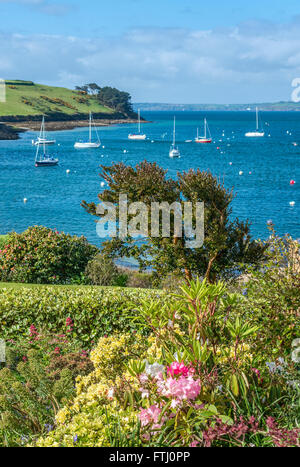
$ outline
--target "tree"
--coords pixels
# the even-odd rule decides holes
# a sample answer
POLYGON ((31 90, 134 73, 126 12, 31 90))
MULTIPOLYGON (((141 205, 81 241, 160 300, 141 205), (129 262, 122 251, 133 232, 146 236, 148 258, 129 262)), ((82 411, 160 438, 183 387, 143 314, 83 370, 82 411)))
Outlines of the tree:
MULTIPOLYGON (((195 275, 205 277, 211 282, 219 278, 243 269, 242 263, 255 265, 262 260, 265 248, 258 242, 251 240, 249 221, 230 220, 231 209, 230 204, 234 196, 232 190, 228 190, 209 172, 194 170, 177 174, 177 180, 167 178, 167 172, 156 164, 144 161, 133 167, 120 163, 110 166, 101 166, 102 170, 100 175, 108 184, 109 188, 97 196, 101 202, 118 203, 120 193, 126 193, 129 203, 139 201, 144 202, 150 211, 152 202, 167 202, 171 204, 177 201, 183 207, 183 201, 198 202, 204 202, 204 245, 199 248, 187 248, 187 232, 180 238, 176 233, 174 227, 175 212, 171 211, 170 222, 171 236, 167 238, 162 237, 162 217, 159 221, 160 237, 149 237, 142 243, 131 237, 125 239, 113 238, 103 243, 104 252, 112 257, 133 257, 137 259, 141 270, 150 266, 156 276, 163 276, 173 272, 185 275, 185 279, 189 280, 195 275)), ((83 200, 82 205, 91 215, 97 216, 95 203, 88 203, 83 200)), ((195 212, 193 212, 193 228, 196 223, 195 212)))

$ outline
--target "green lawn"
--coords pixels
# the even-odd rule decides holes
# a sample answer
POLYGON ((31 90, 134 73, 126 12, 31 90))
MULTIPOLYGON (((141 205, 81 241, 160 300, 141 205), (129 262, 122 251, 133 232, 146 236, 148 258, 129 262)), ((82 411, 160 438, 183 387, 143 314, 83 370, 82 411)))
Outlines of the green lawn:
POLYGON ((70 115, 81 113, 88 114, 89 112, 110 114, 114 111, 107 107, 100 105, 95 97, 87 95, 80 95, 77 91, 59 87, 53 87, 39 84, 27 85, 23 82, 9 80, 6 85, 6 102, 0 104, 0 116, 10 116, 21 115, 27 117, 31 115, 36 115, 47 114, 53 112, 57 113, 59 112, 70 115))

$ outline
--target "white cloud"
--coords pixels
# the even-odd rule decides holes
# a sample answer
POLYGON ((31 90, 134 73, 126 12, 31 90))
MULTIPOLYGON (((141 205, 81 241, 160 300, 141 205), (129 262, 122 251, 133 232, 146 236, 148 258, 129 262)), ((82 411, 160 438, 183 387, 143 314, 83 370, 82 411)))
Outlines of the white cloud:
POLYGON ((121 37, 107 38, 87 38, 40 35, 25 36, 13 34, 0 36, 0 76, 11 78, 22 78, 52 84, 73 86, 94 81, 101 85, 110 84, 129 91, 135 101, 187 102, 240 102, 281 100, 290 98, 292 79, 300 75, 300 39, 299 18, 287 25, 274 25, 269 23, 253 22, 233 28, 212 30, 194 30, 163 28, 131 30, 121 37))
POLYGON ((56 16, 65 15, 70 11, 72 7, 61 2, 53 2, 45 0, 0 0, 0 4, 3 3, 9 4, 24 5, 32 8, 44 14, 56 16))

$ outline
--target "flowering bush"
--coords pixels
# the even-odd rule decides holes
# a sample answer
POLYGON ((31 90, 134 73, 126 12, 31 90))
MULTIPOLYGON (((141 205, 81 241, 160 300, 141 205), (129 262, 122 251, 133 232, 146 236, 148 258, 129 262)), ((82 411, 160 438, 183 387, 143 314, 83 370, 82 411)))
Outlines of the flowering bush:
POLYGON ((90 245, 84 237, 78 237, 69 235, 43 227, 34 226, 29 228, 24 232, 20 234, 14 233, 10 234, 9 241, 0 252, 0 280, 10 282, 57 284, 69 283, 72 279, 77 277, 84 272, 86 266, 89 260, 95 256, 98 250, 95 246, 90 245))
POLYGON ((39 435, 53 429, 55 423, 54 418, 61 407, 71 398, 75 395, 74 383, 78 374, 84 375, 89 373, 94 369, 88 353, 79 346, 68 334, 72 322, 67 318, 64 333, 60 335, 44 334, 39 332, 33 323, 26 335, 21 341, 8 341, 6 347, 6 367, 0 371, 0 445, 18 446, 39 435))
POLYGON ((213 284, 197 281, 181 288, 181 292, 173 302, 169 299, 163 306, 161 301, 149 300, 143 302, 136 317, 142 327, 148 330, 148 337, 137 334, 112 335, 101 338, 98 345, 91 355, 95 370, 87 376, 77 378, 76 397, 57 413, 55 429, 37 441, 37 446, 187 446, 298 446, 300 432, 295 421, 282 415, 298 387, 284 383, 288 375, 298 370, 294 362, 282 360, 275 363, 276 371, 272 373, 261 358, 251 354, 250 343, 260 331, 258 325, 242 319, 236 312, 238 305, 246 299, 241 295, 228 293, 223 283, 213 284), (279 363, 286 373, 278 371, 279 363))

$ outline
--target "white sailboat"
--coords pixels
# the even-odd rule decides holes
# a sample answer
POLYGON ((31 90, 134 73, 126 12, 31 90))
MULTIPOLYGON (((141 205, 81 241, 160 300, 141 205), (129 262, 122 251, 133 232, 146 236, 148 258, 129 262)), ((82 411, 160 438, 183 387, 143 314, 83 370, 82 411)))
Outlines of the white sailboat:
POLYGON ((212 143, 212 139, 210 131, 206 118, 204 120, 204 136, 199 136, 199 130, 197 127, 197 137, 195 138, 195 142, 198 143, 203 143, 205 144, 212 143))
POLYGON ((178 148, 177 146, 176 148, 176 119, 174 116, 174 121, 173 136, 173 140, 172 144, 170 148, 169 155, 169 157, 173 158, 178 157, 180 157, 180 152, 178 148))
POLYGON ((43 124, 41 127, 40 133, 37 139, 38 140, 32 140, 32 144, 36 146, 41 145, 39 144, 51 145, 55 144, 57 140, 53 140, 47 139, 45 130, 44 119, 45 119, 43 115, 43 124))
POLYGON ((247 137, 263 137, 265 136, 265 132, 259 130, 259 122, 258 107, 256 107, 256 131, 248 132, 244 135, 247 137))
POLYGON ((76 142, 74 145, 74 147, 78 149, 93 148, 98 148, 101 146, 101 142, 96 128, 93 119, 92 114, 90 111, 89 118, 89 140, 86 142, 76 142), (95 142, 92 141, 92 125, 94 125, 95 133, 96 131, 97 141, 95 142))
MULTIPOLYGON (((46 149, 47 144, 45 139, 43 140, 37 144, 37 147, 35 159, 35 167, 42 167, 53 166, 57 165, 59 161, 58 159, 48 155, 46 149), (40 147, 42 147, 43 151, 40 151, 40 147)), ((41 133, 44 134, 45 130, 45 120, 43 116, 41 127, 41 133)))
POLYGON ((133 140, 145 140, 146 138, 146 134, 141 134, 141 130, 140 113, 140 109, 138 109, 138 133, 136 134, 130 134, 128 135, 128 139, 133 140))

